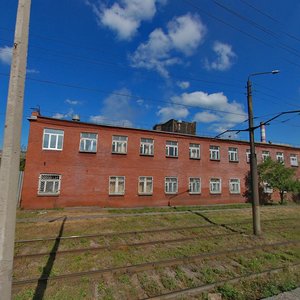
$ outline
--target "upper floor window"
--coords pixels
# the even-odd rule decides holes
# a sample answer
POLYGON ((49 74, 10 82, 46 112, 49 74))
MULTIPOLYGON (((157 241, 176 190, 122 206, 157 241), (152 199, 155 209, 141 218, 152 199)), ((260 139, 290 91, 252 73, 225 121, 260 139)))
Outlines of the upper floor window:
POLYGON ((109 195, 124 195, 125 193, 125 176, 113 176, 109 177, 109 195))
POLYGON ((246 152, 246 162, 249 163, 250 163, 251 152, 250 149, 247 149, 246 152))
POLYGON ((154 140, 152 139, 145 138, 141 138, 140 147, 140 154, 143 155, 154 155, 154 140))
POLYGON ((228 153, 229 157, 229 161, 233 162, 237 162, 238 160, 238 149, 233 147, 229 147, 228 153))
POLYGON ((128 137, 126 136, 118 136, 114 135, 112 138, 112 153, 116 153, 125 154, 127 153, 127 145, 128 137))
POLYGON ((63 130, 51 129, 44 129, 43 138, 43 149, 52 150, 62 150, 63 148, 63 144, 64 132, 63 130))
POLYGON ((171 157, 178 157, 178 142, 174 141, 166 141, 166 156, 171 157))
POLYGON ((232 194, 239 194, 240 192, 240 180, 238 179, 230 179, 229 182, 229 192, 232 194))
POLYGON ((210 181, 210 193, 213 194, 220 194, 221 192, 221 179, 219 178, 211 178, 210 181))
POLYGON ((151 195, 153 192, 153 177, 150 177, 143 176, 139 177, 138 193, 141 195, 151 195))
POLYGON ((60 192, 61 179, 61 175, 57 174, 40 174, 39 179, 38 194, 43 195, 58 195, 60 192))
POLYGON ((197 177, 193 177, 195 178, 189 178, 189 193, 192 194, 200 194, 201 192, 201 179, 197 177))
POLYGON ((283 152, 276 152, 276 160, 279 162, 284 163, 284 156, 283 152))
POLYGON ((220 147, 218 146, 210 146, 210 160, 220 160, 220 147))
POLYGON ((290 162, 291 166, 298 166, 298 156, 295 154, 290 154, 290 162))
POLYGON ((270 152, 268 151, 262 151, 262 160, 264 161, 268 158, 270 157, 270 152))
POLYGON ((174 194, 178 192, 178 181, 177 177, 166 177, 165 180, 165 193, 170 194, 174 194))
POLYGON ((189 149, 189 157, 192 159, 200 159, 200 145, 198 144, 190 144, 189 149))
POLYGON ((96 152, 97 150, 97 139, 98 135, 95 133, 81 133, 80 138, 80 151, 83 152, 96 152))

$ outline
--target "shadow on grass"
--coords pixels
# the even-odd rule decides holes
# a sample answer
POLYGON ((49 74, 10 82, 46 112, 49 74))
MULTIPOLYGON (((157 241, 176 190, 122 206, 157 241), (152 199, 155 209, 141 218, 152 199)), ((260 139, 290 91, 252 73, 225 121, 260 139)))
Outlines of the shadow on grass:
MULTIPOLYGON (((48 278, 50 275, 56 258, 56 254, 60 243, 63 232, 65 222, 67 218, 68 217, 64 216, 63 222, 62 222, 59 233, 55 240, 55 242, 51 251, 47 262, 43 269, 43 271, 38 281, 38 284, 35 290, 35 291, 34 295, 32 299, 35 300, 39 300, 43 299, 47 286, 48 282, 48 278)), ((56 218, 55 220, 51 220, 53 221, 57 220, 56 218)))

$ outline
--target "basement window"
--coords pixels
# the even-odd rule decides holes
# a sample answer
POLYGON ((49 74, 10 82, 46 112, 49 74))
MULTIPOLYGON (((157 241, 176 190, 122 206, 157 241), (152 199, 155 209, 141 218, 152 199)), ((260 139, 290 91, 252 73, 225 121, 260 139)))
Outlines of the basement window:
POLYGON ((112 138, 112 153, 126 154, 127 152, 127 145, 128 137, 126 136, 118 136, 114 135, 112 138))
POLYGON ((124 195, 125 193, 125 176, 113 176, 109 177, 109 195, 124 195))
POLYGON ((64 132, 63 130, 49 129, 44 129, 43 138, 43 149, 46 150, 62 150, 63 148, 63 144, 64 132))
POLYGON ((60 193, 61 179, 61 175, 57 174, 40 174, 39 179, 38 194, 41 195, 57 195, 60 193))
POLYGON ((98 135, 95 133, 81 133, 80 138, 80 147, 79 151, 82 152, 91 152, 96 153, 97 149, 97 141, 98 135))

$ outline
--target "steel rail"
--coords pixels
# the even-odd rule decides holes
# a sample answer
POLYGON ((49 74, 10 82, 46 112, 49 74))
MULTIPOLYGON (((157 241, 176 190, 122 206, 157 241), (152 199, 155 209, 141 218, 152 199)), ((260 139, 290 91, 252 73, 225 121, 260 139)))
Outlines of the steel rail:
POLYGON ((300 240, 294 240, 290 241, 287 241, 261 245, 257 246, 231 249, 223 251, 215 252, 203 253, 193 256, 184 256, 184 257, 165 260, 150 262, 134 265, 93 270, 86 271, 52 276, 48 276, 36 278, 16 280, 15 279, 12 283, 13 286, 23 285, 33 283, 66 279, 69 278, 75 278, 85 276, 91 276, 103 274, 119 274, 139 272, 150 270, 159 267, 165 267, 189 263, 197 261, 201 259, 234 254, 239 253, 277 247, 300 243, 300 240))
POLYGON ((154 297, 145 298, 142 300, 158 300, 173 299, 177 299, 177 297, 191 296, 195 296, 207 291, 215 289, 217 287, 221 286, 225 284, 233 284, 237 283, 241 280, 250 279, 255 279, 258 277, 262 277, 266 275, 275 274, 276 274, 284 270, 288 267, 292 268, 300 266, 300 262, 295 264, 289 265, 285 265, 281 267, 269 269, 262 272, 258 272, 239 276, 226 280, 224 280, 216 282, 209 284, 205 284, 197 287, 184 289, 171 292, 159 295, 154 297))
MULTIPOLYGON (((228 223, 212 224, 206 224, 189 226, 159 229, 144 230, 138 231, 116 232, 111 232, 98 234, 80 235, 65 236, 57 237, 51 237, 41 238, 26 240, 16 240, 15 243, 27 243, 40 242, 57 240, 76 239, 81 238, 104 237, 117 236, 133 234, 143 234, 154 233, 165 232, 185 230, 201 228, 217 227, 221 227, 235 225, 239 225, 250 224, 250 219, 249 221, 237 222, 228 223)), ((290 220, 299 220, 299 218, 284 218, 280 219, 276 219, 264 220, 261 222, 276 222, 290 220)))
MULTIPOLYGON (((195 240, 200 239, 208 239, 220 237, 223 237, 241 234, 240 232, 232 232, 228 233, 213 234, 208 236, 206 235, 199 234, 196 236, 180 238, 175 239, 159 240, 150 241, 137 243, 126 243, 128 242, 123 243, 107 245, 103 246, 79 248, 62 250, 58 251, 48 252, 35 253, 25 254, 19 254, 14 256, 14 259, 19 259, 31 257, 50 256, 60 255, 63 254, 78 253, 87 251, 87 252, 91 251, 110 250, 116 250, 121 249, 125 247, 140 247, 159 244, 165 244, 182 242, 195 240)), ((279 231, 285 231, 280 227, 272 227, 272 231, 276 230, 279 231)), ((297 228, 297 226, 293 226, 289 229, 297 228)), ((248 235, 245 231, 243 235, 247 236, 248 235)))

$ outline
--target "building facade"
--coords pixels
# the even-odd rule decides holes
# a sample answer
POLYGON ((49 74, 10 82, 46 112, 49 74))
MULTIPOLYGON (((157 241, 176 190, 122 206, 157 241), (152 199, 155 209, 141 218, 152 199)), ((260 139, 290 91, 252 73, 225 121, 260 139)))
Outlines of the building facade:
MULTIPOLYGON (((216 204, 245 202, 247 193, 246 178, 249 171, 249 143, 242 141, 207 138, 193 135, 92 124, 75 121, 60 120, 41 116, 34 111, 30 119, 30 130, 21 202, 21 207, 27 209, 75 206, 125 207, 216 204)), ((271 144, 257 143, 257 151, 258 163, 268 156, 283 161, 288 166, 296 168, 298 179, 300 175, 298 164, 300 149, 295 147, 271 144)))

